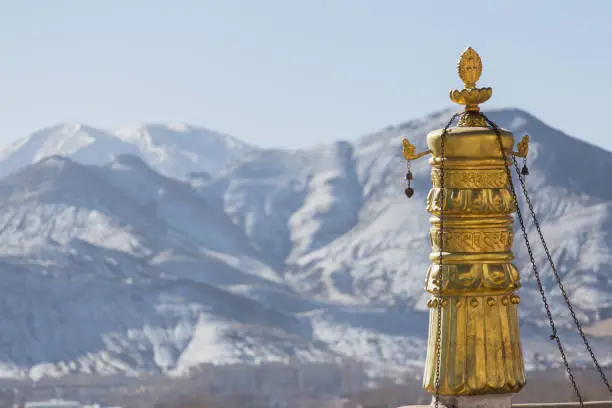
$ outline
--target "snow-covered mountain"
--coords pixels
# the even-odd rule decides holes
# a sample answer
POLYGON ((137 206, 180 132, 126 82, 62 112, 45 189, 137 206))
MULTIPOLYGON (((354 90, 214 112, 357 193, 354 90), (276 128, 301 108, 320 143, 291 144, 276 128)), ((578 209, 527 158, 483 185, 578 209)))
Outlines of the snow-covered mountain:
POLYGON ((141 155, 147 163, 162 173, 177 177, 183 177, 190 173, 199 172, 216 173, 256 148, 231 136, 200 127, 191 126, 186 124, 148 124, 138 126, 122 128, 112 132, 115 136, 138 147, 141 155))
MULTIPOLYGON (((423 363, 427 323, 423 287, 429 252, 428 225, 425 198, 430 184, 426 159, 413 164, 416 194, 410 202, 403 196, 405 163, 401 157, 401 137, 408 137, 420 148, 424 148, 426 132, 443 126, 451 113, 445 111, 364 136, 353 142, 339 142, 296 151, 256 149, 229 137, 217 138, 188 126, 151 125, 109 133, 82 126, 43 131, 13 145, 0 159, 0 171, 11 174, 0 181, 0 280, 9 290, 0 300, 0 360, 5 373, 37 376, 45 373, 137 371, 180 372, 199 362, 297 358, 316 361, 346 354, 366 361, 375 368, 398 372, 423 363)), ((492 112, 489 117, 518 136, 531 134, 529 188, 545 234, 580 317, 589 325, 612 317, 612 240, 610 236, 612 189, 605 177, 612 169, 612 154, 556 131, 519 109, 492 112)), ((520 237, 517 233, 515 248, 523 282, 521 309, 525 354, 557 359, 520 237)), ((559 324, 568 326, 569 320, 529 220, 530 236, 559 324)), ((585 359, 582 343, 568 328, 560 331, 571 359, 585 359)), ((610 339, 597 339, 593 343, 603 362, 612 363, 610 339)))
POLYGON ((2 256, 2 283, 7 290, 1 300, 3 308, 0 322, 3 332, 0 358, 14 374, 24 367, 34 369, 31 373, 76 370, 103 372, 117 370, 179 370, 202 359, 208 361, 287 356, 287 339, 291 339, 292 353, 315 355, 330 353, 315 342, 310 325, 296 317, 251 300, 242 293, 246 285, 252 297, 292 299, 293 308, 307 307, 309 302, 302 299, 282 281, 278 272, 266 265, 245 236, 218 207, 210 205, 184 184, 155 173, 135 156, 124 156, 102 168, 84 166, 65 158, 53 156, 26 168, 0 181, 0 252, 2 256), (238 329, 242 329, 226 343, 223 338, 238 329))
POLYGON ((18 140, 0 151, 0 175, 7 175, 27 165, 32 164, 46 157, 57 155, 71 158, 81 163, 101 165, 121 154, 136 154, 162 174, 178 177, 183 177, 190 173, 216 173, 255 148, 233 137, 203 128, 181 124, 151 124, 122 128, 112 131, 107 131, 80 124, 69 123, 46 128, 18 140))
MULTIPOLYGON (((405 163, 401 156, 400 140, 404 135, 424 150, 426 133, 446 124, 451 112, 441 112, 420 120, 413 121, 366 136, 351 144, 344 142, 299 152, 258 152, 217 177, 208 188, 224 196, 227 212, 256 244, 267 251, 292 243, 278 256, 284 256, 286 267, 285 279, 301 292, 315 298, 357 304, 389 305, 398 304, 416 307, 422 305, 424 273, 429 262, 428 216, 425 210, 425 198, 429 189, 429 167, 425 159, 413 163, 416 194, 410 201, 403 198, 405 163)), ((545 234, 576 305, 586 319, 596 320, 612 315, 612 268, 610 262, 612 239, 608 233, 612 204, 612 187, 605 178, 612 170, 612 154, 550 128, 529 114, 519 110, 504 110, 491 113, 490 117, 500 125, 513 131, 519 139, 525 132, 531 135, 529 162, 531 171, 527 184, 545 234)), ((520 232, 515 238, 515 249, 527 291, 534 289, 520 232)), ((545 267, 545 283, 554 297, 554 281, 545 267)), ((532 221, 526 220, 530 230, 530 241, 539 249, 532 221)), ((543 251, 535 250, 541 267, 545 266, 543 251)))

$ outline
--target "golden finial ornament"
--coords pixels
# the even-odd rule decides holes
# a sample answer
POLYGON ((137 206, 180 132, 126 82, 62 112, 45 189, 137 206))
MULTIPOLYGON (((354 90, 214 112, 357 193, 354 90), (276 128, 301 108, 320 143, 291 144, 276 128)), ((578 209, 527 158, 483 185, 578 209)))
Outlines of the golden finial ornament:
MULTIPOLYGON (((464 85, 463 89, 450 91, 450 100, 466 107, 456 127, 452 127, 454 116, 443 129, 433 130, 427 134, 427 150, 419 153, 416 147, 406 139, 402 140, 402 153, 407 165, 407 198, 413 196, 411 162, 429 155, 432 187, 427 195, 427 209, 430 214, 429 240, 431 244, 430 263, 426 273, 425 289, 431 297, 428 302, 430 322, 423 382, 423 387, 434 395, 434 401, 443 398, 441 407, 471 408, 483 402, 482 396, 499 408, 511 408, 511 395, 521 390, 526 383, 518 316, 520 277, 517 267, 513 264, 514 222, 512 215, 517 209, 508 176, 508 166, 514 166, 514 158, 526 160, 529 150, 529 136, 525 135, 514 149, 515 139, 512 133, 487 123, 478 106, 491 98, 492 88, 477 88, 482 72, 482 61, 474 49, 468 47, 459 58, 457 72, 464 85)), ((525 164, 519 175, 524 178, 529 172, 525 164)))
POLYGON ((465 87, 469 89, 475 88, 475 85, 482 73, 482 61, 477 52, 470 47, 468 47, 461 56, 458 65, 458 73, 463 82, 465 87))
POLYGON ((492 92, 492 88, 476 88, 476 83, 479 79, 482 73, 482 61, 478 53, 473 48, 468 47, 462 54, 458 62, 458 73, 465 86, 462 90, 450 90, 450 99, 454 102, 461 105, 465 105, 465 113, 460 117, 458 127, 485 127, 486 125, 484 118, 477 114, 480 109, 478 105, 483 103, 490 99, 492 92))

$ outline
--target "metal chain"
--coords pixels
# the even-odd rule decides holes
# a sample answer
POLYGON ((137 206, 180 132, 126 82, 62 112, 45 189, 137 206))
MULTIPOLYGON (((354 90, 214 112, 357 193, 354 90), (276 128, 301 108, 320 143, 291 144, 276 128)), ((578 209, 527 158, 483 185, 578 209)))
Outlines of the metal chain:
POLYGON ((437 328, 436 333, 436 355, 435 378, 435 389, 434 404, 435 408, 439 408, 440 387, 441 347, 442 306, 444 299, 442 295, 443 283, 443 272, 442 268, 443 258, 443 214, 445 206, 445 197, 444 184, 445 176, 444 171, 445 157, 445 141, 448 130, 452 123, 461 113, 455 113, 451 118, 443 129, 441 134, 440 155, 440 194, 441 198, 439 220, 439 262, 438 277, 439 283, 437 297, 437 320, 436 324, 437 328))
MULTIPOLYGON (((582 396, 579 390, 569 364, 562 344, 557 332, 553 317, 545 293, 541 279, 530 244, 522 215, 519 205, 515 188, 512 180, 511 171, 509 167, 506 153, 504 149, 500 128, 481 112, 482 117, 493 130, 497 137, 504 162, 504 164, 513 201, 516 207, 516 211, 527 250, 529 255, 532 268, 546 312, 552 332, 550 336, 551 340, 555 340, 561 356, 566 371, 581 408, 585 408, 582 396)), ((524 188, 524 182, 519 175, 519 180, 524 188)), ((532 209, 530 204, 530 211, 532 209)))
MULTIPOLYGON (((604 384, 612 395, 612 388, 603 370, 600 365, 596 356, 582 328, 582 326, 575 312, 566 290, 563 284, 546 243, 540 227, 540 224, 536 216, 523 178, 519 176, 520 183, 532 218, 536 227, 541 242, 544 249, 558 286, 560 290, 574 322, 581 337, 587 351, 590 355, 592 361, 596 367, 604 384)), ((513 163, 518 175, 520 174, 519 167, 515 157, 512 157, 513 163)))

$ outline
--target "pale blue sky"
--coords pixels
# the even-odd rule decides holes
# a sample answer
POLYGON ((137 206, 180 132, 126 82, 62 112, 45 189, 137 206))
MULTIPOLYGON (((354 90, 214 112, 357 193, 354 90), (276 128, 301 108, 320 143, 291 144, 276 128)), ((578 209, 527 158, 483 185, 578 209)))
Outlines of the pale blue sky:
POLYGON ((482 108, 518 107, 575 136, 612 150, 612 136, 604 120, 611 116, 609 97, 612 93, 612 1, 535 1, 287 0, 0 0, 0 142, 4 143, 42 127, 68 121, 108 128, 144 122, 185 122, 221 130, 258 145, 295 147, 357 136, 450 106, 448 90, 461 85, 455 71, 458 55, 471 44, 483 57, 484 73, 480 85, 494 87, 493 99, 482 108))

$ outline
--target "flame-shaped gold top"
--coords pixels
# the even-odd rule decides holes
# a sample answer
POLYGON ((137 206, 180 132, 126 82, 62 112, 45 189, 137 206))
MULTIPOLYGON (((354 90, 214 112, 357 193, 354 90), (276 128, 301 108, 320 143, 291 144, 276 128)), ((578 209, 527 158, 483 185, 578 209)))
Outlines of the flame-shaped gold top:
POLYGON ((458 64, 458 72, 459 76, 464 83, 465 88, 470 89, 475 88, 476 83, 480 77, 482 72, 482 61, 477 52, 470 47, 468 47, 460 57, 458 64))
POLYGON ((479 112, 480 109, 478 105, 487 101, 492 95, 492 88, 476 88, 476 83, 479 79, 482 73, 482 60, 476 51, 469 46, 462 54, 458 62, 458 74, 464 84, 464 89, 460 90, 450 90, 450 99, 454 102, 465 106, 465 111, 469 114, 464 114, 460 120, 459 126, 484 126, 484 121, 477 116, 472 114, 479 112))

